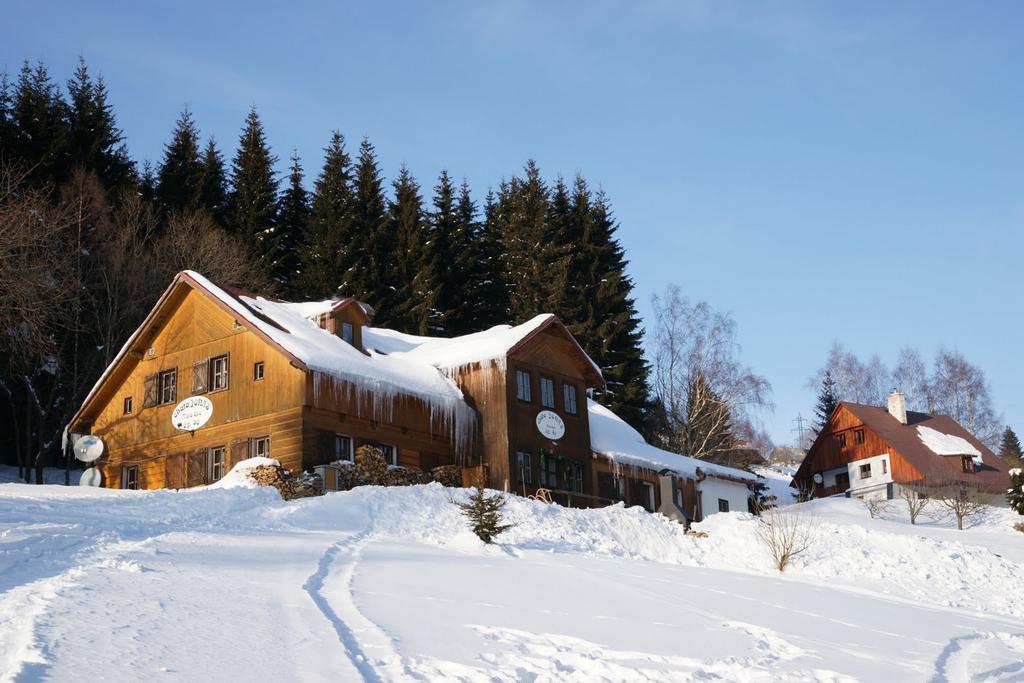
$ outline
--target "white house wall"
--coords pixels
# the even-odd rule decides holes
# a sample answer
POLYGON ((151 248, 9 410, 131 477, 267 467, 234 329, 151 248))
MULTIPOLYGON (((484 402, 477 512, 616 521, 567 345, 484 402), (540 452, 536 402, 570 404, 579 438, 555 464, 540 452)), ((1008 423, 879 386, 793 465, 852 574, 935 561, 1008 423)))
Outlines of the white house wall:
POLYGON ((891 465, 888 454, 884 454, 850 462, 848 466, 851 496, 870 498, 885 498, 887 494, 887 484, 893 481, 891 465), (871 465, 871 476, 866 478, 860 478, 860 466, 871 465))
POLYGON ((700 493, 703 515, 706 517, 719 511, 718 500, 723 498, 729 502, 729 511, 747 512, 750 492, 746 485, 725 480, 708 477, 702 481, 698 482, 697 487, 700 493))

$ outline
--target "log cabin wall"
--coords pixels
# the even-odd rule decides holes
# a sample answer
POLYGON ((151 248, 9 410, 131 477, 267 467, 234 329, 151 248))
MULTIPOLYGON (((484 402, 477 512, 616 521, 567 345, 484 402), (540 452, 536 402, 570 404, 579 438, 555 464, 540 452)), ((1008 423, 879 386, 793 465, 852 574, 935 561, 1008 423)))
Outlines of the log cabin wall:
MULTIPOLYGON (((121 465, 138 465, 140 488, 158 488, 166 485, 164 455, 190 453, 209 447, 224 446, 230 450, 232 444, 253 437, 271 436, 271 455, 288 467, 301 466, 301 432, 299 416, 304 395, 305 373, 292 366, 288 358, 262 341, 203 295, 185 287, 174 296, 178 303, 166 319, 152 321, 158 329, 145 350, 136 353, 134 361, 108 379, 102 388, 102 402, 89 431, 105 440, 108 452, 97 464, 104 476, 104 486, 120 487, 121 465), (193 393, 193 365, 226 354, 228 359, 227 388, 202 393, 214 404, 211 421, 192 434, 178 431, 169 419, 176 404, 193 393), (173 400, 146 406, 146 377, 171 369, 177 370, 173 400), (255 363, 262 363, 262 379, 256 379, 255 363), (126 398, 131 400, 131 412, 126 413, 126 398)), ((171 463, 171 479, 177 477, 176 463, 171 463)), ((242 450, 236 445, 234 455, 239 456, 242 450)))
POLYGON ((546 487, 569 490, 568 463, 577 463, 582 469, 582 494, 594 495, 586 385, 580 359, 571 342, 552 328, 548 328, 507 359, 505 398, 507 409, 507 450, 489 453, 490 461, 500 475, 491 477, 493 487, 519 492, 522 488, 546 483, 541 478, 541 450, 564 459, 558 466, 558 485, 546 487), (537 430, 536 419, 540 410, 549 410, 558 414, 565 424, 565 435, 556 442, 548 439, 537 430), (530 401, 517 398, 516 370, 528 371, 530 375, 530 401), (532 482, 521 482, 515 459, 517 451, 528 454, 532 482), (541 377, 554 381, 554 407, 542 406, 541 377), (571 414, 567 409, 563 387, 567 384, 576 388, 576 412, 571 414))
POLYGON ((468 403, 478 413, 478 429, 474 446, 465 456, 466 465, 485 465, 487 486, 501 489, 501 483, 509 477, 509 461, 507 375, 500 362, 483 362, 465 366, 454 373, 453 379, 463 392, 468 403))

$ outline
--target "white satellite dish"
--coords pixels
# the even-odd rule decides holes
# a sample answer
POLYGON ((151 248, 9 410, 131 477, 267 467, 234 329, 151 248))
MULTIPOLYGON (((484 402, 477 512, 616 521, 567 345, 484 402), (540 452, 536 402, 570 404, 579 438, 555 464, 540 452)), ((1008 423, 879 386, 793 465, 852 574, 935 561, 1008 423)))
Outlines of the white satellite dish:
POLYGON ((99 437, 92 435, 85 435, 78 439, 74 446, 75 457, 82 462, 93 462, 102 456, 104 451, 104 443, 99 437))
POLYGON ((813 477, 814 482, 819 485, 823 483, 823 478, 822 474, 818 473, 815 473, 813 477))
POLYGON ((87 487, 99 487, 102 483, 102 475, 99 469, 91 467, 85 470, 84 470, 80 478, 79 485, 87 487))
POLYGON ((204 396, 193 396, 183 400, 176 406, 171 415, 172 424, 177 430, 193 432, 203 426, 212 416, 213 406, 212 402, 204 396))

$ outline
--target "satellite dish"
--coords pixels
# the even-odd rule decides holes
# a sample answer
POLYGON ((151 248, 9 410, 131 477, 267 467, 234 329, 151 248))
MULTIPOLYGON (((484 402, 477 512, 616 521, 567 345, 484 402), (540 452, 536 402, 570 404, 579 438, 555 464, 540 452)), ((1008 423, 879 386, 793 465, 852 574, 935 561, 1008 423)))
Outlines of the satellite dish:
POLYGON ((813 479, 815 483, 819 485, 823 483, 823 478, 822 474, 818 473, 813 475, 813 479))
POLYGON ((92 435, 85 435, 78 439, 74 446, 75 458, 83 462, 93 462, 102 456, 104 451, 104 443, 99 437, 92 435))
POLYGON ((102 475, 99 469, 91 467, 83 471, 78 485, 88 487, 99 487, 102 483, 102 475))

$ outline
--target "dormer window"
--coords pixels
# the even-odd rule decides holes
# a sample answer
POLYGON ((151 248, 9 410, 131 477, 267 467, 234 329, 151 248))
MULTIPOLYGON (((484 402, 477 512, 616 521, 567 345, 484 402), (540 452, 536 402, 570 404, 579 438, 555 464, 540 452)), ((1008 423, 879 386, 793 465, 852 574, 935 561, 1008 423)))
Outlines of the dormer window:
POLYGON ((970 456, 963 455, 962 458, 962 469, 964 473, 975 473, 975 464, 973 458, 970 456))
POLYGON ((354 345, 354 341, 355 337, 354 332, 354 326, 351 322, 345 321, 341 321, 341 338, 350 345, 354 345))

